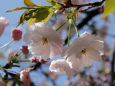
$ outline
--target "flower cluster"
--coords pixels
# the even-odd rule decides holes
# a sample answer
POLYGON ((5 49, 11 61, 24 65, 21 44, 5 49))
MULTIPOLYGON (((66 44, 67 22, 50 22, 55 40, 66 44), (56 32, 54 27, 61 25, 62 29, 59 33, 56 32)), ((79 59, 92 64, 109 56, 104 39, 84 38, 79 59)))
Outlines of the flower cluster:
POLYGON ((88 34, 90 33, 85 32, 82 34, 81 34, 79 38, 75 39, 73 43, 68 47, 64 48, 63 43, 64 45, 64 41, 61 38, 60 34, 57 33, 49 24, 43 23, 34 23, 26 29, 27 31, 27 32, 24 36, 24 43, 25 41, 28 45, 28 49, 34 54, 40 57, 40 59, 49 60, 47 59, 53 58, 60 54, 65 58, 57 60, 51 62, 49 69, 54 72, 61 72, 70 75, 76 74, 75 73, 80 71, 83 67, 91 66, 92 65, 94 61, 101 61, 101 55, 103 55, 104 42, 98 37, 93 35, 88 34))

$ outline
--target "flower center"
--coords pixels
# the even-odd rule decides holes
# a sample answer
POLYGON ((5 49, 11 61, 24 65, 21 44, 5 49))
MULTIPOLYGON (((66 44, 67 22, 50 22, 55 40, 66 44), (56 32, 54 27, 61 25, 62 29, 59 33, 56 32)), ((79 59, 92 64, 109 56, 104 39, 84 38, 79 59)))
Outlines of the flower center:
POLYGON ((47 38, 43 37, 42 40, 42 44, 44 45, 48 43, 48 42, 47 38))
POLYGON ((81 53, 82 54, 86 54, 87 49, 86 48, 82 50, 81 53))

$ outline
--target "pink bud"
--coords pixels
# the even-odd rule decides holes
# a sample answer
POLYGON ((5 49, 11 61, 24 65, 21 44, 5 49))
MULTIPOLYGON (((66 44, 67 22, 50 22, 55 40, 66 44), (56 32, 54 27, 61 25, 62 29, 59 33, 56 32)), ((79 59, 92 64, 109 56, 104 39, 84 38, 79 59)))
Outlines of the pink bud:
POLYGON ((37 60, 36 56, 32 56, 34 57, 30 58, 31 62, 33 62, 37 63, 38 62, 38 58, 37 60))
POLYGON ((19 41, 22 37, 22 31, 19 29, 14 29, 12 32, 12 37, 14 41, 19 41))
POLYGON ((24 86, 30 86, 30 82, 31 82, 29 74, 30 73, 26 70, 22 70, 20 73, 20 78, 21 80, 24 84, 24 86))
POLYGON ((19 49, 21 50, 23 54, 27 55, 29 53, 28 46, 23 46, 19 49))
POLYGON ((5 86, 5 83, 4 82, 0 80, 0 86, 5 86))
POLYGON ((9 23, 8 19, 4 17, 0 17, 0 36, 3 34, 5 27, 9 25, 9 23))
POLYGON ((43 65, 44 64, 48 61, 43 60, 45 59, 40 59, 40 61, 43 65))
POLYGON ((104 76, 103 81, 104 83, 108 82, 109 78, 108 80, 108 76, 104 76))

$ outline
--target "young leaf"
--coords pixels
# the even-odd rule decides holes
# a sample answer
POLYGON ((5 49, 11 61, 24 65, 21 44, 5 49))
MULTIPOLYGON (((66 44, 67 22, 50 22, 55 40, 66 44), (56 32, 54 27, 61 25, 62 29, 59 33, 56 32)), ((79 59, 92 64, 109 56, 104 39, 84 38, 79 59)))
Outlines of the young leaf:
POLYGON ((30 0, 24 0, 24 4, 30 6, 35 6, 35 4, 30 0))
POLYGON ((51 9, 48 7, 40 7, 40 9, 39 7, 35 13, 33 13, 33 18, 35 18, 39 21, 37 22, 47 22, 50 18, 52 15, 53 14, 52 9, 51 9))
POLYGON ((23 24, 27 21, 32 17, 32 13, 35 12, 35 9, 30 9, 26 11, 21 15, 21 16, 18 21, 18 25, 23 24))
POLYGON ((29 7, 18 7, 12 10, 8 10, 7 12, 18 11, 19 10, 28 9, 32 9, 29 7))
POLYGON ((38 22, 36 18, 32 18, 28 20, 28 26, 29 26, 33 23, 34 23, 38 22))
POLYGON ((105 17, 111 13, 115 11, 115 0, 106 0, 105 2, 104 9, 104 13, 102 17, 100 18, 104 18, 105 17))
POLYGON ((18 25, 23 24, 27 21, 29 21, 28 24, 29 26, 31 23, 40 22, 47 22, 52 15, 53 13, 51 7, 47 6, 40 6, 36 7, 34 9, 30 9, 24 12, 21 16, 19 20, 18 25))

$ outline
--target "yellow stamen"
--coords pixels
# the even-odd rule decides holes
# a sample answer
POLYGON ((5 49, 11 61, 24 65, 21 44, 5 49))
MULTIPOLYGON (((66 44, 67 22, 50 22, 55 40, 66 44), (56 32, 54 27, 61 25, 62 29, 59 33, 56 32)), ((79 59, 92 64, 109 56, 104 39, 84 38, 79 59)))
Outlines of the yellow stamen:
POLYGON ((86 54, 87 49, 83 49, 81 52, 81 54, 86 54))
POLYGON ((43 37, 42 40, 43 45, 47 44, 48 42, 47 38, 43 37))

